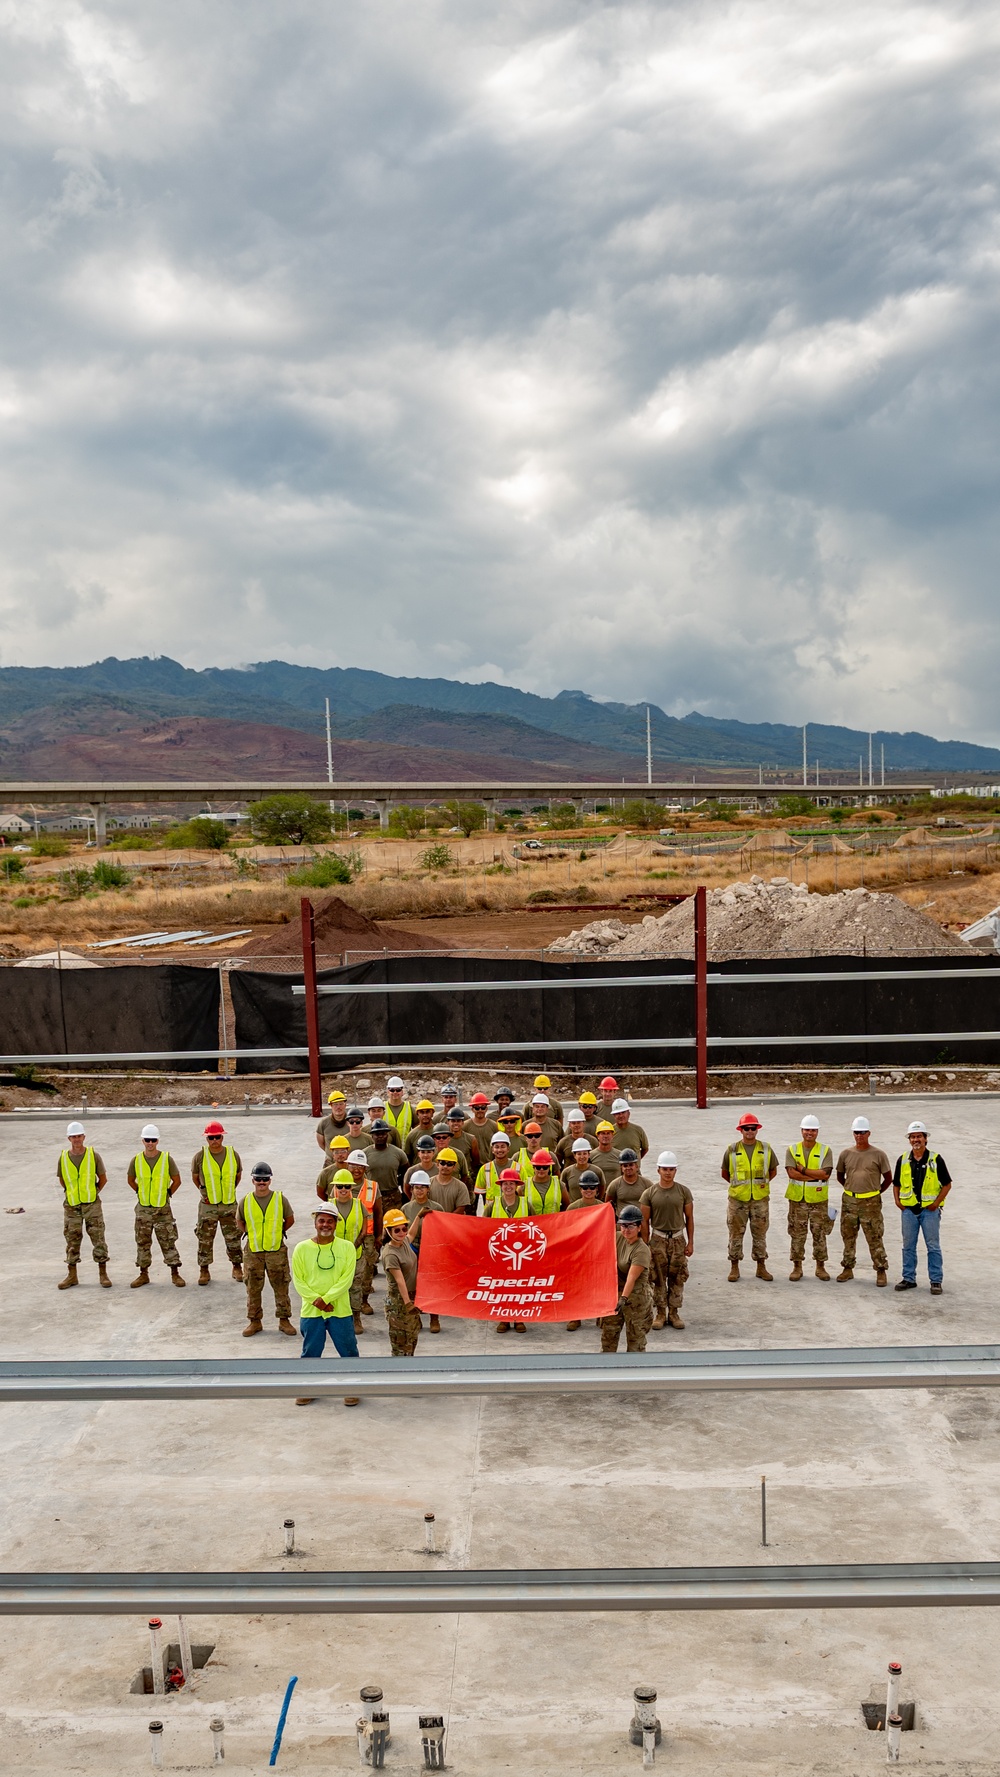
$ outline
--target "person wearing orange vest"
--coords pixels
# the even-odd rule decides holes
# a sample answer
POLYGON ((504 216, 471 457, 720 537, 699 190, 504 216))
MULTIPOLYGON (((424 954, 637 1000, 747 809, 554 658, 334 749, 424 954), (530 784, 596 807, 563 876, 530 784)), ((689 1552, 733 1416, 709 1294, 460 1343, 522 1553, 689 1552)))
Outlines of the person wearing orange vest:
POLYGON ((248 1323, 242 1332, 245 1338, 262 1332, 262 1297, 265 1275, 271 1282, 279 1331, 294 1338, 296 1330, 291 1318, 290 1284, 291 1276, 286 1236, 295 1219, 286 1197, 272 1189, 272 1168, 265 1162, 257 1162, 251 1172, 253 1190, 238 1203, 238 1226, 247 1243, 243 1267, 246 1285, 248 1323))
POLYGON ((358 1269, 361 1275, 360 1288, 360 1312, 366 1316, 374 1313, 369 1300, 377 1268, 379 1252, 383 1238, 383 1204, 379 1184, 368 1174, 365 1151, 357 1148, 349 1153, 345 1164, 353 1179, 352 1192, 362 1208, 364 1219, 362 1244, 359 1254, 358 1269))
POLYGON ((71 1122, 67 1128, 67 1147, 60 1155, 55 1173, 64 1195, 64 1236, 66 1244, 67 1275, 57 1286, 61 1291, 77 1286, 79 1282, 77 1268, 81 1253, 83 1231, 85 1226, 91 1240, 93 1257, 99 1268, 99 1281, 102 1288, 112 1288, 107 1272, 108 1251, 103 1211, 99 1195, 108 1180, 103 1161, 97 1150, 87 1146, 84 1127, 81 1122, 71 1122))
POLYGON ((200 1195, 195 1233, 198 1239, 199 1285, 211 1283, 210 1267, 213 1257, 216 1229, 221 1228, 234 1282, 243 1282, 242 1259, 243 1255, 237 1213, 237 1193, 242 1171, 240 1156, 225 1140, 225 1130, 221 1122, 213 1120, 204 1127, 205 1143, 192 1159, 192 1177, 200 1195))
POLYGON ((180 1274, 180 1258, 177 1246, 177 1228, 169 1200, 181 1186, 180 1171, 171 1155, 159 1149, 159 1130, 154 1124, 147 1124, 141 1131, 142 1150, 130 1161, 127 1177, 129 1188, 136 1193, 135 1228, 137 1276, 130 1285, 133 1290, 148 1285, 152 1251, 152 1238, 155 1231, 164 1261, 170 1269, 172 1284, 185 1288, 185 1281, 180 1274))

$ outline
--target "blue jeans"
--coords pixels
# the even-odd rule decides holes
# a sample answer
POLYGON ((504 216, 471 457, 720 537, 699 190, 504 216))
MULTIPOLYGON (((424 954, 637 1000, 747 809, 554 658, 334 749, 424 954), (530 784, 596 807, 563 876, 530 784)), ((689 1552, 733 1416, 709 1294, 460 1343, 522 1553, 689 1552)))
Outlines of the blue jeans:
POLYGON ((929 1279, 932 1284, 943 1282, 943 1265, 940 1242, 940 1210, 915 1211, 904 1207, 901 1211, 903 1247, 902 1264, 904 1281, 916 1282, 918 1234, 922 1231, 927 1251, 927 1262, 929 1279))
POLYGON ((299 1325, 303 1340, 302 1358, 323 1357, 327 1333, 341 1357, 360 1357, 352 1315, 344 1316, 321 1316, 302 1318, 299 1325))

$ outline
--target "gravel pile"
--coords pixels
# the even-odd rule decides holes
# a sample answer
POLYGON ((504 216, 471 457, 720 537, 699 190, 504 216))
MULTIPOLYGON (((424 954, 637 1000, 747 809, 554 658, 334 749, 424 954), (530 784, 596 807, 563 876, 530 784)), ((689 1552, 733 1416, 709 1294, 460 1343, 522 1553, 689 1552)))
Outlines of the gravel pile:
MULTIPOLYGON (((808 955, 905 956, 928 952, 947 953, 963 948, 961 941, 893 895, 860 888, 824 895, 776 876, 767 883, 755 875, 748 883, 740 882, 707 893, 709 958, 714 959, 808 955)), ((659 917, 646 916, 640 924, 627 925, 618 919, 598 920, 548 945, 548 952, 620 958, 693 957, 693 908, 688 900, 659 917)))

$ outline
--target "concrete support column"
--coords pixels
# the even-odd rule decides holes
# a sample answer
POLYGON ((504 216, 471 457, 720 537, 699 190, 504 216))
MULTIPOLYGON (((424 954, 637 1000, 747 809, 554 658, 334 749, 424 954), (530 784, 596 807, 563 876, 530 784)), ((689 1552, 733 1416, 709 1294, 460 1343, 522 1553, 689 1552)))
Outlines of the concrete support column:
POLYGON ((103 802, 90 804, 95 822, 95 839, 98 847, 104 847, 107 842, 107 805, 103 802))
POLYGON ((392 804, 390 798, 373 798, 376 804, 378 811, 380 826, 380 830, 385 831, 388 829, 389 821, 389 815, 392 804))

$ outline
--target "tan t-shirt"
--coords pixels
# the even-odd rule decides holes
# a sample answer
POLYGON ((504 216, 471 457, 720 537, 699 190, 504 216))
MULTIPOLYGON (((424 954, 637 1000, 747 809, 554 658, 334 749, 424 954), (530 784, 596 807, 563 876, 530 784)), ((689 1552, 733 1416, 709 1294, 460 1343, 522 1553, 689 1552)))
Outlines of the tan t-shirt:
POLYGON ((408 1160, 412 1163, 416 1160, 417 1152, 417 1142, 423 1136, 432 1134, 431 1130, 415 1123, 405 1139, 404 1150, 408 1160))
POLYGON ((567 1210, 577 1210, 600 1207, 600 1200, 591 1200, 585 1201, 581 1196, 570 1202, 567 1206, 567 1210))
POLYGON ((574 1124, 572 1128, 572 1132, 564 1136, 557 1144, 555 1152, 563 1165, 574 1164, 572 1148, 575 1141, 583 1138, 579 1124, 574 1124))
POLYGON ((843 1150, 838 1157, 836 1175, 846 1192, 855 1196, 881 1192, 883 1176, 893 1170, 885 1151, 871 1146, 864 1150, 853 1147, 843 1150))
POLYGON ((383 1195, 398 1188, 400 1181, 400 1169, 405 1167, 405 1157, 401 1149, 390 1141, 385 1148, 380 1150, 373 1144, 365 1150, 368 1173, 377 1183, 383 1195))
POLYGON ((388 1298, 401 1302, 401 1294, 399 1290, 395 1273, 401 1273, 405 1281, 411 1304, 415 1294, 418 1264, 417 1254, 407 1245, 398 1248, 390 1242, 382 1249, 381 1259, 387 1282, 388 1298))
POLYGON ((652 1187, 652 1182, 640 1173, 634 1184, 628 1184, 621 1175, 616 1176, 606 1188, 606 1200, 614 1206, 616 1214, 628 1204, 640 1204, 644 1193, 652 1187))
MULTIPOLYGON (((570 1205, 579 1200, 581 1195, 579 1181, 580 1176, 583 1171, 593 1171, 598 1169, 591 1167, 588 1162, 587 1166, 571 1165, 561 1174, 561 1181, 566 1187, 568 1192, 570 1205)), ((596 1199, 601 1202, 604 1197, 604 1187, 603 1182, 596 1199)), ((598 1173, 599 1178, 603 1179, 603 1175, 598 1173)))
POLYGON ((605 1181, 606 1188, 620 1173, 620 1159, 618 1153, 613 1149, 606 1154, 595 1147, 587 1164, 589 1168, 600 1172, 605 1181))
POLYGON ((693 1196, 689 1188, 677 1180, 667 1189, 658 1180, 641 1193, 640 1206, 648 1207, 650 1214, 650 1226, 655 1232, 670 1235, 684 1232, 686 1228, 685 1209, 687 1204, 693 1202, 693 1196))
MULTIPOLYGON (((647 1272, 651 1264, 651 1254, 649 1246, 641 1238, 630 1245, 619 1231, 616 1235, 617 1265, 619 1274, 620 1286, 624 1286, 631 1266, 638 1266, 647 1272)), ((641 1287, 646 1280, 641 1278, 634 1287, 641 1287)))
POLYGON ((619 1151, 626 1148, 632 1148, 639 1154, 640 1160, 648 1152, 649 1144, 644 1130, 631 1119, 623 1129, 616 1126, 612 1142, 612 1146, 619 1151))
POLYGON ((347 1122, 346 1116, 339 1120, 328 1114, 321 1119, 318 1125, 317 1132, 322 1139, 324 1147, 328 1148, 330 1140, 337 1135, 349 1136, 350 1132, 347 1122))
POLYGON ((447 1182, 432 1174, 429 1196, 443 1210, 449 1213, 457 1213, 466 1209, 471 1201, 469 1190, 461 1178, 456 1177, 447 1182))

